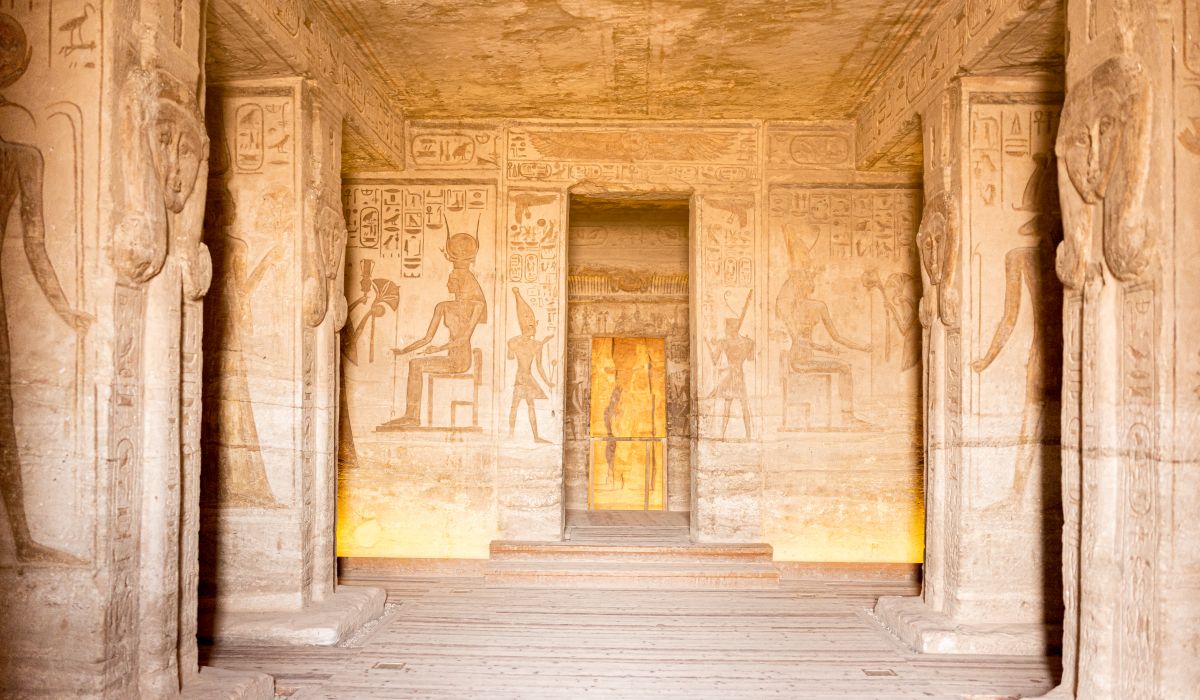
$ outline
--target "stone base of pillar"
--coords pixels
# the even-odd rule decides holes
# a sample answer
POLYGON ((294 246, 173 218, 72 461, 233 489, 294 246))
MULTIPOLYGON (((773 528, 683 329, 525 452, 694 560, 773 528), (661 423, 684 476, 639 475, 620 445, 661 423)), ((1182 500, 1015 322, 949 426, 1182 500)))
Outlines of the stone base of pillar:
POLYGON ((1044 656, 1054 650, 1061 638, 1061 629, 1048 624, 1014 623, 976 623, 957 620, 928 607, 920 597, 881 597, 874 608, 874 617, 885 628, 914 650, 921 653, 972 654, 1032 656, 1044 656))
POLYGON ((184 684, 179 696, 180 700, 272 700, 274 696, 274 679, 267 674, 248 671, 239 671, 210 667, 201 667, 198 674, 184 684))
POLYGON ((300 610, 256 612, 211 612, 211 636, 215 644, 256 645, 309 645, 330 646, 338 644, 366 624, 382 615, 386 598, 386 590, 374 587, 339 585, 335 593, 324 601, 313 603, 300 610))

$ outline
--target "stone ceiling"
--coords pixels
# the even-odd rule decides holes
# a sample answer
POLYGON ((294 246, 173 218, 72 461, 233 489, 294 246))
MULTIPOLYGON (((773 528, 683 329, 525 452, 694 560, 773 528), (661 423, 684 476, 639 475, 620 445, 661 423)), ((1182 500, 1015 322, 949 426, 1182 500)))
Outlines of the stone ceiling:
POLYGON ((383 0, 318 0, 326 12, 348 35, 359 38, 361 52, 390 83, 387 87, 413 118, 549 117, 554 118, 720 118, 849 119, 943 0, 383 0))

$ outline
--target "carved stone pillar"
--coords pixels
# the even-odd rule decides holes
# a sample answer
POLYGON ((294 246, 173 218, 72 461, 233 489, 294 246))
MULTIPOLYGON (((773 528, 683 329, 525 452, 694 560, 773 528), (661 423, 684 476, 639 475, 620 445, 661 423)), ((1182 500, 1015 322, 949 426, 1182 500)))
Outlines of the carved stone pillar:
POLYGON ((215 136, 210 208, 205 237, 213 252, 214 282, 205 318, 205 386, 204 465, 202 471, 202 631, 225 640, 334 644, 358 625, 381 614, 384 596, 381 589, 349 587, 336 590, 334 536, 338 370, 338 334, 347 314, 341 279, 346 238, 340 207, 341 117, 337 105, 311 83, 297 78, 271 81, 226 83, 209 89, 208 123, 215 136))
POLYGON ((5 640, 0 670, 0 696, 172 698, 234 690, 249 698, 272 696, 272 679, 262 674, 233 674, 197 667, 195 624, 198 342, 197 310, 208 285, 210 266, 200 235, 205 196, 207 138, 199 109, 201 3, 137 3, 29 3, 0 11, 0 42, 11 49, 0 71, 0 155, 10 176, 2 219, 20 222, 4 233, 21 237, 23 254, 3 258, 4 297, 0 302, 0 483, 7 519, 0 557, 0 630, 5 640))
POLYGON ((1200 204, 1195 195, 1200 184, 1200 43, 1195 4, 1176 1, 1152 5, 1103 2, 1068 5, 1070 40, 1066 95, 1057 147, 1065 239, 1057 254, 1057 271, 1064 284, 1063 485, 1064 494, 1063 571, 1065 613, 1062 684, 1048 697, 1111 698, 1189 697, 1200 683, 1194 650, 1200 645, 1200 528, 1193 514, 1200 502, 1200 360, 1200 318, 1194 301, 1199 298, 1200 204))
POLYGON ((504 266, 497 305, 502 307, 504 354, 504 380, 496 420, 499 437, 496 490, 498 539, 545 541, 561 539, 565 516, 563 493, 563 432, 565 366, 557 360, 551 364, 545 393, 525 376, 535 376, 529 362, 542 362, 528 348, 552 358, 565 357, 566 337, 566 250, 568 194, 564 189, 509 187, 505 210, 504 266), (533 415, 528 416, 522 397, 544 395, 547 400, 528 401, 533 415))
POLYGON ((1060 311, 1053 262, 1055 244, 1061 237, 1055 185, 1054 139, 1061 99, 1054 85, 1037 79, 962 78, 925 112, 926 204, 918 241, 923 262, 925 295, 920 308, 925 332, 926 497, 927 511, 924 594, 919 598, 882 598, 876 607, 877 617, 909 644, 923 652, 1045 654, 1058 620, 1058 601, 1046 592, 1057 589, 1060 514, 1057 381, 1060 311))
POLYGON ((758 381, 766 343, 760 329, 759 314, 766 305, 764 299, 755 297, 765 289, 765 270, 759 269, 765 257, 759 249, 759 199, 753 191, 734 192, 703 192, 693 195, 692 297, 690 306, 691 362, 694 385, 691 516, 692 537, 698 542, 760 542, 762 538, 762 506, 763 484, 760 395, 758 381))

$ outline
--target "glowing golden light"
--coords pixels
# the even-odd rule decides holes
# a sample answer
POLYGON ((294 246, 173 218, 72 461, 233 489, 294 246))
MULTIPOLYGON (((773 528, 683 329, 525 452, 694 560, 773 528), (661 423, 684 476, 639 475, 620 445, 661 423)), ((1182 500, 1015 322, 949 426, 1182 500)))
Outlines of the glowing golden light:
POLYGON ((663 510, 665 506, 666 368, 664 339, 596 337, 592 340, 590 433, 592 444, 589 507, 595 509, 639 510, 663 510))

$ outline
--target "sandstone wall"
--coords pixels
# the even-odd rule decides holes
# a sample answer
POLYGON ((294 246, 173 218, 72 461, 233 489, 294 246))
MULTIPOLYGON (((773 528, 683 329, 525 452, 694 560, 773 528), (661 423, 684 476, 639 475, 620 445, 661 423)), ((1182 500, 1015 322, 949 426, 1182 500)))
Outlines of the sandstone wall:
POLYGON ((559 538, 565 505, 562 467, 567 355, 567 219, 570 195, 681 197, 690 200, 689 378, 692 386, 689 488, 686 499, 699 540, 771 541, 780 560, 920 561, 922 540, 920 404, 915 299, 920 295, 914 236, 922 197, 910 175, 854 171, 854 137, 851 123, 675 122, 416 122, 407 124, 405 171, 348 174, 343 191, 349 238, 345 285, 351 308, 343 351, 345 387, 339 460, 339 554, 345 556, 484 557, 491 538, 559 538), (546 367, 554 367, 537 403, 537 433, 551 444, 536 444, 523 408, 510 438, 507 424, 519 362, 508 357, 509 342, 520 335, 513 289, 534 309, 546 367), (414 412, 408 412, 412 359, 448 357, 446 347, 423 357, 426 345, 402 351, 432 332, 431 346, 444 346, 451 337, 444 320, 465 317, 457 338, 468 340, 470 360, 444 361, 452 377, 424 374, 414 412), (749 302, 742 324, 727 336, 727 323, 749 302), (453 270, 469 291, 446 289, 453 270), (785 420, 783 376, 790 386, 785 420))

